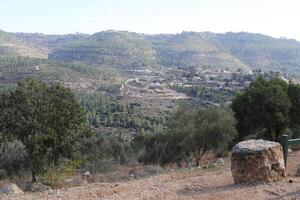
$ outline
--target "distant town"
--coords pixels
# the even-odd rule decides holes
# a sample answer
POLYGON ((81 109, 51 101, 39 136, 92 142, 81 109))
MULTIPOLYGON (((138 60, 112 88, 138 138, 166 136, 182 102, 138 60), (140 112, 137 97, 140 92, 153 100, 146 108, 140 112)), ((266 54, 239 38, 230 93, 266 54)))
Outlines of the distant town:
POLYGON ((260 76, 268 78, 278 77, 287 82, 291 81, 299 84, 299 80, 294 76, 283 74, 279 72, 272 72, 274 71, 264 72, 260 69, 250 70, 238 69, 234 71, 226 70, 213 70, 208 66, 204 66, 199 70, 194 67, 180 68, 165 68, 161 70, 151 70, 147 69, 133 70, 128 71, 130 74, 130 78, 123 83, 120 89, 121 95, 139 98, 145 98, 152 99, 156 98, 169 99, 185 99, 203 106, 208 106, 213 105, 218 106, 230 103, 233 96, 238 92, 243 90, 248 87, 253 80, 260 76))

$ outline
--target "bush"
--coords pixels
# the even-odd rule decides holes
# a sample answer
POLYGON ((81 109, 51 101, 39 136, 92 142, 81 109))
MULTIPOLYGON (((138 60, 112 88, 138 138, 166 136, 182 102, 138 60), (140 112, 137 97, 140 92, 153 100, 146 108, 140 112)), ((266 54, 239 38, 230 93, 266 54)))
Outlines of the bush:
POLYGON ((2 169, 0 169, 0 179, 6 179, 8 177, 7 174, 6 170, 2 169))
POLYGON ((186 110, 184 107, 180 107, 175 114, 166 133, 159 133, 147 136, 137 137, 133 145, 143 150, 143 154, 139 157, 139 161, 145 164, 155 164, 163 166, 168 163, 177 163, 178 166, 182 166, 184 161, 187 167, 194 159, 196 162, 197 167, 202 157, 207 151, 212 150, 218 155, 225 155, 229 147, 232 143, 237 134, 235 127, 236 122, 232 110, 228 108, 213 107, 205 109, 186 110), (141 143, 144 143, 143 148, 141 147, 141 143))
POLYGON ((93 160, 86 162, 86 163, 83 168, 86 170, 90 171, 92 173, 103 173, 110 172, 116 170, 117 167, 119 163, 117 162, 119 161, 115 161, 112 159, 99 159, 97 160, 93 160))
POLYGON ((74 175, 76 169, 82 165, 82 161, 76 160, 71 160, 63 163, 60 167, 56 167, 54 163, 50 165, 45 173, 39 177, 40 181, 44 184, 51 186, 53 188, 60 188, 63 186, 64 180, 74 175))
POLYGON ((26 168, 26 161, 28 157, 28 155, 22 142, 17 140, 12 140, 14 141, 8 141, 1 143, 0 148, 0 168, 6 171, 4 172, 6 173, 2 172, 1 174, 5 174, 9 176, 16 175, 20 175, 18 174, 22 171, 21 170, 26 168))

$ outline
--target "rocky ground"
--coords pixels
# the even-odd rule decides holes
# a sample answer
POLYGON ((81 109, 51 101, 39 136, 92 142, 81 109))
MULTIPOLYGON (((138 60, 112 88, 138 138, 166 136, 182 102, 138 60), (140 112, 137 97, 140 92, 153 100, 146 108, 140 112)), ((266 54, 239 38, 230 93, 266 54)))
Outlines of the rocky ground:
POLYGON ((124 182, 110 183, 95 183, 80 187, 76 187, 68 189, 57 190, 39 193, 27 193, 19 195, 1 196, 2 200, 47 200, 91 200, 98 199, 117 200, 126 199, 130 200, 151 199, 155 200, 160 199, 166 200, 183 199, 224 200, 255 199, 268 199, 272 200, 289 199, 300 199, 300 177, 294 176, 298 163, 300 163, 300 151, 292 153, 289 157, 288 178, 280 182, 260 184, 246 184, 234 185, 232 179, 230 170, 229 161, 225 162, 225 166, 207 169, 198 169, 196 168, 177 171, 138 180, 124 182))

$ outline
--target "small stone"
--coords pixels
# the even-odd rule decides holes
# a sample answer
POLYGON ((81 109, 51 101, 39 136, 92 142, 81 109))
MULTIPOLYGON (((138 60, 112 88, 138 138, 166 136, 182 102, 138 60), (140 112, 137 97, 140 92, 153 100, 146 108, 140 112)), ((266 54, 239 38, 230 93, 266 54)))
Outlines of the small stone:
POLYGON ((83 173, 82 178, 85 180, 90 180, 91 178, 91 173, 88 171, 87 171, 83 173))
POLYGON ((288 182, 291 183, 293 183, 293 180, 290 179, 288 182))
POLYGON ((218 158, 216 162, 215 161, 216 165, 221 166, 225 165, 224 164, 224 159, 222 158, 218 158))

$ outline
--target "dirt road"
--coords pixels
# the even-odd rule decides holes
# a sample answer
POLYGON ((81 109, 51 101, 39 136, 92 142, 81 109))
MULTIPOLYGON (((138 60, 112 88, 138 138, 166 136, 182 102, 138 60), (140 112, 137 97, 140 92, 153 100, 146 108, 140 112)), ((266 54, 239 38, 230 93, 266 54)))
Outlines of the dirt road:
MULTIPOLYGON (((52 200, 92 200, 96 199, 119 200, 171 200, 175 199, 186 200, 196 199, 211 200, 238 200, 249 199, 253 200, 268 199, 272 200, 289 199, 300 199, 300 178, 292 176, 282 182, 261 184, 239 185, 234 185, 232 180, 230 171, 228 166, 211 169, 187 169, 170 173, 133 181, 113 183, 97 183, 91 184, 81 187, 32 194, 28 193, 20 195, 1 197, 5 200, 52 200)), ((300 159, 300 154, 299 152, 290 158, 290 168, 295 167, 300 159)))

